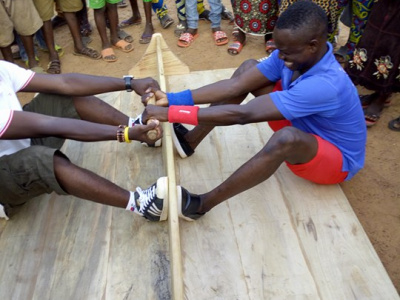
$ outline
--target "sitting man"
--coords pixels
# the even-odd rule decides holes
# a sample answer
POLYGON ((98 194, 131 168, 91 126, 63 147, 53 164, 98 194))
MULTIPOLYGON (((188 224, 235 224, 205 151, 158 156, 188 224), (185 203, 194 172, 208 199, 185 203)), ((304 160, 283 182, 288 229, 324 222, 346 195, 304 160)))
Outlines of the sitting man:
POLYGON ((126 190, 92 172, 75 165, 59 150, 66 138, 86 142, 114 140, 120 142, 128 142, 136 140, 151 144, 155 142, 147 137, 148 130, 155 130, 159 140, 163 132, 157 121, 143 125, 92 95, 126 89, 141 94, 151 86, 157 88, 159 84, 150 78, 136 80, 129 76, 124 79, 76 74, 63 74, 57 75, 39 74, 5 61, 0 62, 0 216, 8 218, 9 213, 16 207, 41 194, 55 192, 61 195, 71 195, 96 202, 127 209, 153 221, 161 221, 167 218, 164 200, 167 200, 167 182, 165 177, 160 179, 145 191, 138 187, 135 192, 126 190), (41 93, 22 108, 15 93, 19 91, 41 93))
MULTIPOLYGON (((200 217, 220 203, 265 181, 285 162, 294 174, 318 184, 335 184, 351 178, 363 167, 365 158, 366 130, 363 114, 356 88, 334 57, 331 44, 327 42, 327 18, 322 8, 310 1, 298 1, 289 7, 278 19, 273 35, 277 48, 270 57, 260 62, 252 60, 245 62, 238 68, 230 79, 220 81, 191 91, 187 90, 179 93, 165 93, 154 90, 158 106, 148 105, 143 114, 144 120, 151 118, 174 123, 175 145, 180 155, 184 157, 191 155, 196 147, 214 127, 267 121, 275 132, 261 151, 237 170, 225 181, 209 192, 199 195, 192 194, 182 187, 178 187, 178 198, 181 202, 179 215, 187 220, 194 220, 200 217), (239 105, 244 99, 250 92, 256 97, 244 105, 239 105), (210 98, 213 103, 210 107, 202 108, 192 105, 210 103, 210 98), (179 123, 198 125, 189 131, 179 123), (169 103, 169 108, 161 107, 169 103)), ((148 98, 142 97, 145 104, 148 98)))

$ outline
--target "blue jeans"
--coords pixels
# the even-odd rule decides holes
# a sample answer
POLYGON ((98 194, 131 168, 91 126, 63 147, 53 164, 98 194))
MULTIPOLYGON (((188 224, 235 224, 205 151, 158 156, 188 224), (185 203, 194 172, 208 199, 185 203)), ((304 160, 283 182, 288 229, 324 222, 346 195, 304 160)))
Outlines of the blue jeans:
MULTIPOLYGON (((197 10, 197 0, 186 0, 185 4, 186 12, 186 16, 188 27, 189 28, 193 29, 197 29, 198 27, 198 22, 199 18, 197 10)), ((221 0, 209 0, 208 2, 210 6, 210 13, 209 17, 211 22, 211 28, 215 28, 220 27, 221 21, 222 5, 221 0)))
MULTIPOLYGON (((47 49, 47 46, 44 40, 44 38, 42 30, 41 29, 37 31, 34 36, 34 43, 38 45, 40 49, 47 49)), ((28 61, 28 58, 25 49, 21 40, 18 34, 16 32, 15 35, 16 41, 19 47, 20 55, 21 59, 24 61, 28 61)), ((37 56, 37 51, 35 46, 34 49, 35 56, 37 56)))

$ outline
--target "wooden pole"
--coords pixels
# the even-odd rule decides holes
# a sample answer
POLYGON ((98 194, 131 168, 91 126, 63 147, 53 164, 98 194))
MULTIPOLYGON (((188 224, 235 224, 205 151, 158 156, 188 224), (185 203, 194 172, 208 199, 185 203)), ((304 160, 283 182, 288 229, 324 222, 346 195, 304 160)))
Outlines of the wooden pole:
MULTIPOLYGON (((169 201, 168 214, 169 236, 171 267, 171 279, 172 295, 174 300, 179 300, 184 299, 182 266, 181 247, 179 228, 177 192, 176 177, 174 155, 171 131, 172 129, 170 123, 163 123, 163 139, 162 143, 163 151, 163 159, 168 179, 169 201)), ((161 90, 166 92, 167 89, 164 70, 163 55, 161 47, 162 38, 161 34, 157 33, 152 36, 156 39, 157 49, 158 80, 161 90)))

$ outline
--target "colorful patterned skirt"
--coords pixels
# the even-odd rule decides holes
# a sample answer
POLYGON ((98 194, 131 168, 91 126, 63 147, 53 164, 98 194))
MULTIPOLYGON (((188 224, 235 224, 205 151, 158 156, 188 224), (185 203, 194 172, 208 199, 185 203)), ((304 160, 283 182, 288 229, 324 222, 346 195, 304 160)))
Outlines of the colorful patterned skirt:
POLYGON ((386 0, 380 0, 374 4, 364 31, 348 64, 346 70, 355 84, 363 86, 370 90, 379 91, 386 93, 400 92, 400 1, 386 0))
POLYGON ((232 5, 234 16, 234 20, 236 25, 239 29, 245 33, 255 35, 265 35, 272 32, 275 26, 276 21, 278 16, 278 0, 233 0, 232 5))
MULTIPOLYGON (((313 2, 317 4, 322 8, 323 8, 327 15, 328 19, 328 39, 332 44, 335 40, 335 37, 338 32, 338 21, 341 14, 345 6, 345 1, 347 5, 348 0, 313 0, 313 2)), ((290 5, 298 1, 294 0, 280 0, 279 10, 279 14, 285 11, 288 7, 290 5)))

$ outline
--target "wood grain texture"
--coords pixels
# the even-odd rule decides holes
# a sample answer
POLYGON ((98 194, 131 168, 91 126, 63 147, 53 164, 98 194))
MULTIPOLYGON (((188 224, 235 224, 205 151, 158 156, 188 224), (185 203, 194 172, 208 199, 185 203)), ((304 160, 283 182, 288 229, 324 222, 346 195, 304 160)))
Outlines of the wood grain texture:
MULTIPOLYGON (((269 180, 221 204, 195 222, 180 222, 185 299, 201 300, 206 299, 313 299, 400 299, 365 233, 339 186, 322 186, 310 183, 295 176, 283 165, 269 180)), ((172 299, 168 222, 152 223, 123 210, 68 197, 51 194, 30 201, 9 221, 0 220, 0 299, 172 299)), ((206 192, 228 177, 237 168, 261 149, 272 133, 266 123, 216 128, 196 150, 194 155, 185 159, 176 158, 177 183, 196 193, 206 192)), ((89 169, 129 189, 150 186, 159 176, 165 176, 162 150, 144 147, 138 143, 120 144, 115 142, 81 143, 68 141, 63 149, 73 162, 89 169)), ((166 79, 171 92, 203 85, 216 79, 229 77, 233 69, 208 72, 196 72, 183 76, 170 76, 166 79)), ((134 115, 143 109, 138 96, 124 92, 106 95, 106 101, 134 115)))

